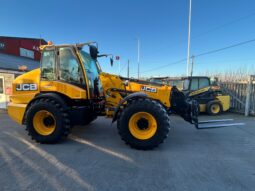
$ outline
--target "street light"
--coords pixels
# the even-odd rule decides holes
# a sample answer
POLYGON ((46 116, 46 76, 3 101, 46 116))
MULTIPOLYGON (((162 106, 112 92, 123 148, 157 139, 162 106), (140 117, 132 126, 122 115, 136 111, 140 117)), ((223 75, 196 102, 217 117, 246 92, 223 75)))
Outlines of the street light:
POLYGON ((192 0, 189 0, 189 22, 188 26, 189 24, 188 29, 188 43, 187 58, 187 76, 191 75, 190 74, 190 39, 191 25, 191 21, 192 5, 192 0))
POLYGON ((140 40, 141 39, 137 38, 137 56, 138 70, 138 79, 139 81, 140 73, 139 75, 140 71, 140 40))

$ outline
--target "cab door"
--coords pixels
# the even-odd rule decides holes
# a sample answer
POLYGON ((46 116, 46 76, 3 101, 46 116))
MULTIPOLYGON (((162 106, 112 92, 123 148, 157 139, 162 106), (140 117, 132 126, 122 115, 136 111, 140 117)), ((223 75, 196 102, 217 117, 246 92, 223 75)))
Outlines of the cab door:
POLYGON ((58 49, 58 62, 57 67, 58 65, 58 73, 57 71, 58 80, 67 83, 77 86, 81 88, 86 89, 86 83, 84 77, 84 76, 81 65, 77 56, 73 48, 71 47, 62 47, 58 49))
POLYGON ((90 99, 97 99, 103 96, 103 89, 102 84, 100 80, 99 75, 101 71, 98 61, 92 58, 89 54, 82 50, 80 53, 81 53, 81 57, 85 70, 88 86, 90 99))
POLYGON ((56 92, 67 96, 72 99, 87 99, 86 84, 84 80, 84 75, 82 71, 82 68, 72 47, 55 47, 48 49, 44 50, 42 54, 41 65, 41 73, 40 90, 44 92, 56 92))
POLYGON ((5 89, 4 86, 4 77, 1 76, 0 79, 0 109, 5 109, 6 107, 6 96, 4 90, 5 89))

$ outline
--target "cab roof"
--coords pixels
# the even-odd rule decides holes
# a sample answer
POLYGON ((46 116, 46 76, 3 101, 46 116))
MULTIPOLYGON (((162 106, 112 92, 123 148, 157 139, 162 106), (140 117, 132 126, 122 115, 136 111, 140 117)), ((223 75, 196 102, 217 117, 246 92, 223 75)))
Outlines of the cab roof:
POLYGON ((182 77, 182 80, 189 79, 200 78, 204 78, 211 79, 207 76, 190 76, 186 77, 182 77))
POLYGON ((88 46, 92 44, 96 44, 97 47, 97 42, 93 41, 86 42, 82 43, 72 44, 61 44, 57 45, 53 44, 50 40, 47 45, 42 45, 39 47, 40 51, 42 51, 46 49, 51 49, 57 47, 57 48, 62 47, 73 47, 82 48, 84 46, 88 46))

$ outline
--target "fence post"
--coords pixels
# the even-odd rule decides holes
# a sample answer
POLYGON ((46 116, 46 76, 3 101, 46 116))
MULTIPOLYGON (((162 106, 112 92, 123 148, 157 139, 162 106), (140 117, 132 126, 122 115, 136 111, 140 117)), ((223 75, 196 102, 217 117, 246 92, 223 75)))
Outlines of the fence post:
POLYGON ((252 88, 252 76, 249 76, 247 84, 246 97, 245 112, 245 116, 249 116, 250 108, 250 96, 252 88))

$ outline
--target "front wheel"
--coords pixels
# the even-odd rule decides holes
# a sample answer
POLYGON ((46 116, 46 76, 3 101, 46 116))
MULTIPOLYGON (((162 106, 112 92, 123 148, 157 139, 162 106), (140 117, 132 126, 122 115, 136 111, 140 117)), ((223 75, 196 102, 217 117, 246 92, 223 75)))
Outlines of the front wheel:
POLYGON ((161 104, 153 100, 147 99, 138 99, 140 100, 135 100, 129 104, 127 106, 123 111, 120 116, 117 123, 118 131, 122 139, 129 145, 134 148, 138 149, 147 150, 152 149, 162 143, 167 137, 169 132, 170 126, 170 121, 166 111, 161 105, 161 104))
POLYGON ((59 141, 70 133, 70 122, 68 113, 64 109, 59 103, 53 100, 49 99, 41 99, 34 101, 29 108, 27 112, 26 119, 26 129, 31 137, 33 139, 40 143, 55 143, 59 141))

